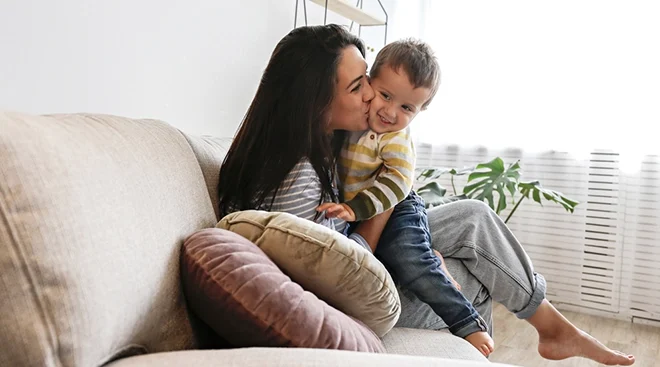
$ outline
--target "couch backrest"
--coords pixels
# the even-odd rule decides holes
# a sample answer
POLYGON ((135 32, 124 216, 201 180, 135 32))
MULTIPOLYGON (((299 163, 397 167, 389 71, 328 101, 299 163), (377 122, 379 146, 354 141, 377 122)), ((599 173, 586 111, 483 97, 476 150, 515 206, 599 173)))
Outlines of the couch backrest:
POLYGON ((192 148, 195 153, 204 176, 214 210, 218 221, 220 220, 218 202, 218 192, 219 174, 220 168, 233 139, 231 138, 224 138, 209 136, 199 136, 185 135, 192 148))
POLYGON ((185 306, 179 279, 179 254, 183 240, 198 229, 214 226, 216 219, 200 165, 185 137, 177 130, 162 122, 95 115, 34 116, 0 111, 0 366, 96 366, 120 356, 198 347, 203 341, 185 306))

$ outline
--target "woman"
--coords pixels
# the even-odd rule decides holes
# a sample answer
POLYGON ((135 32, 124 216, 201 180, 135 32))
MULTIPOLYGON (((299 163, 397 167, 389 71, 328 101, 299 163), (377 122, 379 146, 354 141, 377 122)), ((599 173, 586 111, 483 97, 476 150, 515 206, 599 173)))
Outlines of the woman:
MULTIPOLYGON (((338 25, 295 28, 279 42, 272 55, 254 99, 223 163, 219 186, 219 203, 222 215, 235 211, 253 209, 288 212, 343 232, 346 223, 338 219, 329 219, 315 210, 322 202, 339 201, 335 185, 335 160, 344 138, 344 131, 360 131, 368 128, 369 104, 374 95, 367 78, 364 46, 360 40, 338 25)), ((539 354, 548 359, 562 359, 574 356, 582 356, 609 365, 631 365, 635 358, 609 349, 570 323, 545 298, 545 283, 542 276, 534 273, 532 264, 520 244, 499 217, 482 202, 468 200, 434 208, 428 214, 434 248, 444 255, 450 272, 462 286, 462 291, 484 318, 491 325, 492 298, 505 305, 509 310, 535 327, 539 334, 539 354)), ((402 313, 397 326, 434 329, 440 329, 445 325, 427 306, 401 289, 402 313)), ((362 244, 378 244, 382 232, 384 240, 396 240, 397 233, 388 233, 386 214, 360 224, 355 239, 362 244)))

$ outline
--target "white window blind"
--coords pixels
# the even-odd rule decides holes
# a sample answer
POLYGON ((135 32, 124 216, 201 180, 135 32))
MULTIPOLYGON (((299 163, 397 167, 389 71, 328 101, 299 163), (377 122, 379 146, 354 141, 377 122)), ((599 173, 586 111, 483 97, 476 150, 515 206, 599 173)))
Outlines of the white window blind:
MULTIPOLYGON (((562 308, 633 320, 637 322, 660 323, 660 158, 653 156, 644 157, 638 170, 631 173, 622 170, 620 154, 610 151, 595 151, 582 158, 565 153, 552 152, 538 153, 515 150, 490 150, 483 148, 460 148, 456 146, 433 146, 429 144, 418 144, 418 167, 442 167, 459 168, 489 161, 498 155, 508 163, 521 159, 523 180, 539 180, 544 187, 559 191, 580 202, 574 213, 568 213, 560 205, 548 202, 541 206, 527 198, 509 221, 509 225, 533 261, 536 270, 544 275, 548 282, 548 299, 562 308)), ((452 193, 450 175, 440 178, 440 183, 452 193)), ((468 176, 458 176, 455 181, 458 191, 462 190, 468 176)), ((514 205, 510 203, 501 216, 505 219, 514 205)))

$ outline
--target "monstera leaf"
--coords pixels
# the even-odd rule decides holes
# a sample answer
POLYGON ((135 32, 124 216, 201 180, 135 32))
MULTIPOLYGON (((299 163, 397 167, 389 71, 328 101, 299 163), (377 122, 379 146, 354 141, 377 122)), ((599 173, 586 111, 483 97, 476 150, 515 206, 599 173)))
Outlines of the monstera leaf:
POLYGON ((542 187, 539 181, 531 181, 529 182, 521 182, 518 184, 518 188, 521 194, 526 198, 530 198, 531 194, 532 199, 542 205, 541 195, 547 200, 559 204, 569 212, 573 213, 576 205, 579 203, 567 197, 560 192, 548 189, 542 187))
POLYGON ((505 190, 508 190, 514 197, 516 190, 516 186, 520 177, 520 166, 518 161, 506 167, 502 159, 498 157, 487 163, 483 163, 476 166, 476 171, 471 173, 468 178, 468 185, 464 187, 464 194, 470 198, 483 201, 487 201, 490 207, 498 214, 507 207, 505 190), (498 202, 496 208, 493 193, 495 190, 498 194, 498 202))
POLYGON ((444 196, 447 190, 435 181, 427 184, 423 186, 416 190, 417 194, 423 199, 425 203, 427 208, 435 206, 440 205, 444 202, 444 196))
MULTIPOLYGON (((448 173, 451 175, 451 183, 453 191, 454 196, 463 196, 461 195, 457 195, 457 191, 455 186, 454 177, 456 176, 460 176, 474 172, 477 167, 474 166, 470 167, 466 167, 461 169, 451 168, 451 169, 442 167, 440 168, 426 168, 418 170, 420 173, 417 178, 417 180, 426 181, 439 179, 443 174, 448 173)), ((444 192, 443 194, 439 196, 444 196, 444 192)))
POLYGON ((438 167, 440 168, 429 168, 419 169, 416 171, 420 172, 417 178, 417 180, 424 181, 433 180, 437 179, 444 174, 451 171, 450 169, 446 168, 438 167))
POLYGON ((542 187, 538 181, 520 182, 521 170, 519 161, 506 166, 502 159, 498 157, 489 162, 471 167, 467 167, 459 170, 446 168, 426 168, 419 171, 418 180, 427 181, 436 180, 446 173, 451 174, 451 184, 455 196, 446 197, 447 190, 435 181, 430 182, 417 190, 418 194, 425 200, 427 208, 444 204, 450 202, 469 198, 487 202, 490 207, 499 215, 507 206, 507 191, 511 196, 511 200, 516 202, 506 219, 505 224, 509 221, 525 198, 530 198, 542 205, 542 199, 559 204, 569 212, 573 212, 578 203, 559 192, 542 187), (453 177, 469 174, 467 184, 463 190, 464 194, 458 197, 453 177), (521 194, 517 199, 517 192, 521 194))

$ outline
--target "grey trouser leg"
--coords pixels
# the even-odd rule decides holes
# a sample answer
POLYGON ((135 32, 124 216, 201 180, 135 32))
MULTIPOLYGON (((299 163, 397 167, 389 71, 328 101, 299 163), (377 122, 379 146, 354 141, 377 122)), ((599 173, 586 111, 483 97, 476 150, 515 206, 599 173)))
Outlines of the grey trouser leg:
MULTIPOLYGON (((492 303, 490 298, 502 304, 519 318, 523 319, 531 317, 545 297, 546 283, 542 276, 534 272, 532 264, 522 246, 501 219, 484 202, 473 200, 464 200, 430 209, 427 214, 432 238, 432 247, 440 252, 445 259, 451 275, 461 284, 463 293, 472 303, 487 323, 492 324, 492 303)), ((427 305, 423 304, 405 290, 400 290, 402 306, 402 313, 397 326, 434 329, 443 328, 444 324, 427 305)))
MULTIPOLYGON (((461 285, 463 294, 472 304, 477 311, 486 322, 488 326, 489 333, 492 335, 493 326, 492 323, 492 301, 486 289, 467 269, 460 260, 445 258, 446 265, 449 271, 457 282, 461 285)), ((402 313, 395 327, 404 327, 437 330, 447 328, 447 326, 439 316, 432 310, 430 306, 419 300, 411 291, 398 287, 400 297, 402 305, 402 313)))

